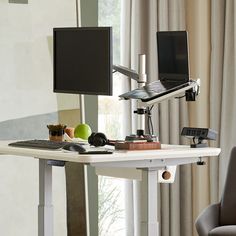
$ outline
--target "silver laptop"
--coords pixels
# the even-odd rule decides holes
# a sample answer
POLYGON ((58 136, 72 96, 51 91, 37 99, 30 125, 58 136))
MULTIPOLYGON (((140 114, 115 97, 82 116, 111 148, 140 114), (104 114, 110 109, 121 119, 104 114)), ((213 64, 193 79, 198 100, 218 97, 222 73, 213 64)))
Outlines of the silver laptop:
POLYGON ((188 48, 187 31, 161 31, 157 33, 157 42, 158 62, 159 80, 151 83, 141 88, 130 91, 119 96, 120 97, 126 99, 141 99, 144 103, 154 99, 189 85, 189 77, 188 54, 188 48))

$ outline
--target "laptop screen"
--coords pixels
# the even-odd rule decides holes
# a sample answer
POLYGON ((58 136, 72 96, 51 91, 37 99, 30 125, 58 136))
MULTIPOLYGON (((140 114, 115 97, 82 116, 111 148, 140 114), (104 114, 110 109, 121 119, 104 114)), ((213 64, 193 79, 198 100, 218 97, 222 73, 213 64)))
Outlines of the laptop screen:
POLYGON ((189 81, 188 55, 188 51, 187 32, 185 31, 162 31, 157 33, 157 39, 158 61, 159 79, 163 82, 174 82, 180 84, 185 83, 189 81))

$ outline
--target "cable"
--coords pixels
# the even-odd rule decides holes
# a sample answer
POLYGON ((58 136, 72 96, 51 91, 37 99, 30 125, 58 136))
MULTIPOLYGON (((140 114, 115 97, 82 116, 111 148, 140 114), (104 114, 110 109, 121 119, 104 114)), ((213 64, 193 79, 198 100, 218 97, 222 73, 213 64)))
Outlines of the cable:
POLYGON ((148 117, 147 118, 147 125, 148 131, 150 135, 153 135, 154 131, 152 119, 151 110, 153 109, 154 105, 150 106, 152 107, 147 107, 146 109, 146 113, 148 117))
POLYGON ((151 131, 151 135, 155 134, 154 133, 154 130, 153 125, 151 112, 154 106, 153 104, 150 109, 150 119, 151 131))
POLYGON ((154 130, 153 126, 152 117, 150 117, 150 121, 151 129, 151 135, 155 134, 154 133, 154 130))

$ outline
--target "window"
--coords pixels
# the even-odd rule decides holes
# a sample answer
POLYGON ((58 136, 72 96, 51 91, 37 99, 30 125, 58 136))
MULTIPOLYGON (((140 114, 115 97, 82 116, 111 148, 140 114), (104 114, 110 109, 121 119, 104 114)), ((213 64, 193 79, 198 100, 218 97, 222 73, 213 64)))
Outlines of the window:
MULTIPOLYGON (((99 216, 99 236, 122 236, 125 234, 124 207, 124 195, 123 180, 101 176, 99 176, 99 216)), ((121 139, 124 135, 124 131, 122 130, 123 116, 123 110, 122 105, 117 96, 122 93, 121 76, 118 72, 113 75, 113 97, 103 96, 99 96, 98 105, 99 103, 98 122, 99 126, 98 128, 99 132, 105 133, 109 139, 121 139)), ((98 0, 99 12, 99 26, 112 26, 113 30, 113 64, 120 64, 120 0, 98 0)))

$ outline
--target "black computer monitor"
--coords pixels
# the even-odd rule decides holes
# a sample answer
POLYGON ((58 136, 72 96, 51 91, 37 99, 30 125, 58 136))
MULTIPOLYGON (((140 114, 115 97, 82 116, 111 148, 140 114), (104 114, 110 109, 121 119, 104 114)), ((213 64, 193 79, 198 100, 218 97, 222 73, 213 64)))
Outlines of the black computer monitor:
POLYGON ((158 63, 159 79, 163 81, 164 80, 169 80, 173 81, 175 80, 182 83, 189 81, 189 77, 188 54, 188 48, 187 31, 161 31, 157 33, 157 41, 158 59, 158 63))
POLYGON ((75 28, 54 28, 53 37, 54 55, 53 59, 54 71, 54 84, 53 82, 54 92, 63 93, 101 95, 112 95, 112 65, 113 67, 112 58, 112 27, 77 27, 75 28))

